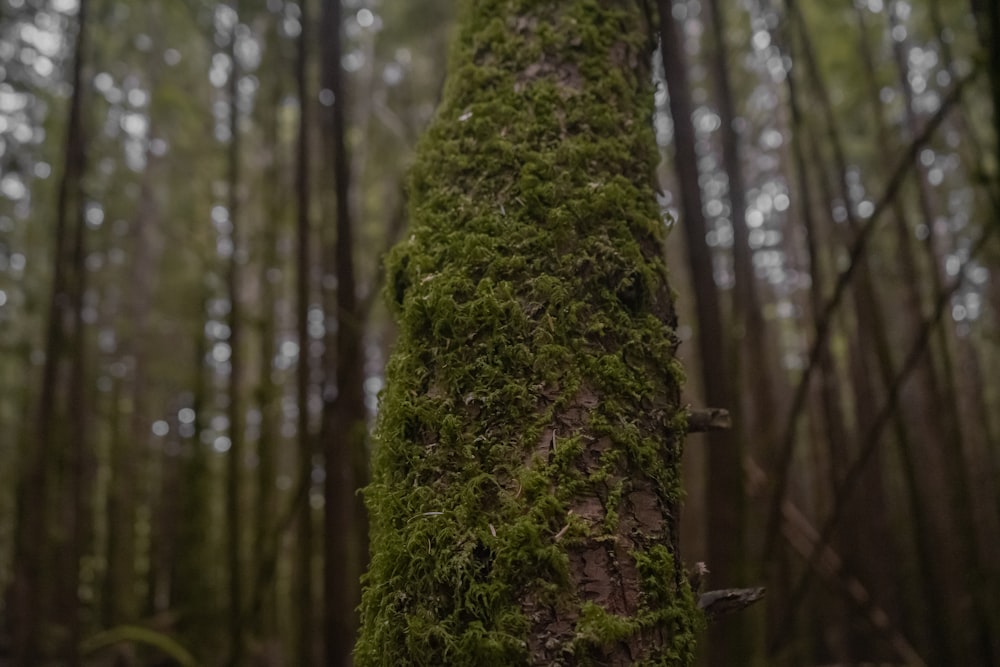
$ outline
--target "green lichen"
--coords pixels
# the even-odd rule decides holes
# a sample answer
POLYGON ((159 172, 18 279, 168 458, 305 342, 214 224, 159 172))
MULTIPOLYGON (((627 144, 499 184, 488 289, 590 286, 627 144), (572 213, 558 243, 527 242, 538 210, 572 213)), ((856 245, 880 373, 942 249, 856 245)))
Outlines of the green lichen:
POLYGON ((462 5, 445 94, 437 118, 422 141, 410 180, 411 236, 389 254, 387 295, 400 326, 379 414, 372 484, 365 492, 372 516, 372 561, 365 585, 356 662, 363 665, 517 665, 537 663, 538 610, 563 610, 574 625, 553 641, 569 664, 600 664, 600 656, 648 629, 664 639, 649 645, 649 664, 689 664, 698 614, 682 582, 672 548, 677 528, 666 515, 662 526, 625 528, 633 521, 630 494, 650 492, 669 515, 680 503, 678 464, 683 425, 671 298, 661 248, 664 231, 650 183, 656 158, 650 125, 651 103, 639 10, 629 2, 598 1, 465 0, 462 5), (642 580, 640 609, 628 615, 583 600, 574 577, 573 553, 626 540, 642 580), (585 498, 600 504, 599 518, 574 514, 585 498))

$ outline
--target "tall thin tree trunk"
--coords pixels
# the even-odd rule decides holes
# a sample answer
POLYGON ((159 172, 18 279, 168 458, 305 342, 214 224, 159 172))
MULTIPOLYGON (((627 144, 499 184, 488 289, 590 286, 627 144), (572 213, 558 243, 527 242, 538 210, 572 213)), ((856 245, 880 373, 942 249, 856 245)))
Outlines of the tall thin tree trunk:
MULTIPOLYGON (((982 369, 977 366, 975 359, 979 354, 968 338, 958 340, 959 354, 967 368, 958 374, 961 395, 980 404, 980 416, 968 421, 970 432, 970 470, 974 485, 979 488, 981 495, 974 504, 974 510, 978 516, 976 529, 979 545, 980 561, 987 584, 975 588, 989 605, 986 628, 995 627, 1000 623, 1000 573, 988 566, 1000 535, 995 528, 1000 510, 1000 501, 996 492, 997 448, 996 433, 990 433, 990 410, 982 410, 989 404, 987 386, 982 384, 982 369), (976 440, 977 435, 989 441, 992 455, 979 449, 976 440)), ((980 43, 986 53, 993 117, 993 162, 1000 160, 1000 4, 986 0, 972 0, 971 5, 976 21, 980 43)), ((931 15, 946 70, 954 76, 954 59, 949 44, 942 38, 944 27, 940 14, 939 0, 931 0, 931 15)), ((996 225, 1000 217, 1000 176, 995 176, 991 186, 992 220, 986 219, 983 224, 996 225)), ((989 631, 980 641, 991 650, 994 660, 1000 655, 1000 634, 989 631)), ((987 297, 995 308, 999 302, 994 282, 993 298, 987 297)), ((963 118, 963 126, 970 129, 973 125, 963 118)))
POLYGON ((773 440, 773 417, 778 412, 774 378, 767 324, 764 317, 753 268, 753 254, 749 241, 749 232, 746 220, 747 198, 739 135, 736 129, 737 117, 729 71, 729 52, 726 44, 727 32, 724 8, 717 0, 709 0, 709 14, 715 46, 712 56, 712 62, 721 127, 724 171, 727 177, 733 235, 733 258, 735 281, 733 290, 732 337, 737 349, 730 351, 730 357, 738 362, 740 380, 736 386, 740 396, 752 397, 752 400, 734 401, 732 408, 738 410, 736 424, 740 415, 746 415, 746 424, 738 427, 754 441, 764 443, 773 440))
POLYGON ((230 364, 228 410, 230 448, 227 455, 226 492, 226 506, 227 536, 226 559, 228 572, 230 664, 235 667, 243 665, 244 642, 242 575, 242 507, 243 427, 242 378, 243 373, 242 342, 241 264, 242 260, 240 206, 240 140, 238 86, 240 74, 236 45, 240 22, 238 1, 232 7, 235 14, 230 35, 229 53, 231 60, 228 85, 230 134, 228 149, 228 210, 230 225, 231 253, 227 277, 227 288, 230 305, 229 318, 230 364))
MULTIPOLYGON (((970 657, 964 659, 960 653, 951 659, 964 662, 969 659, 991 664, 997 656, 991 656, 990 636, 996 633, 991 630, 988 608, 990 604, 983 596, 984 565, 979 562, 979 540, 975 529, 973 504, 965 464, 967 457, 963 427, 960 418, 949 334, 953 327, 941 326, 934 339, 940 371, 935 367, 933 355, 927 354, 925 372, 932 380, 931 388, 937 391, 929 396, 935 407, 933 425, 938 430, 927 444, 927 470, 943 476, 952 519, 948 524, 950 536, 939 535, 939 542, 950 544, 956 553, 951 557, 958 565, 957 572, 963 576, 958 583, 972 593, 973 610, 952 620, 959 627, 968 629, 967 635, 975 639, 967 643, 970 657), (987 653, 974 657, 979 649, 987 653)), ((924 242, 933 296, 936 301, 944 289, 945 279, 942 269, 941 231, 938 224, 933 193, 927 177, 927 169, 918 158, 914 158, 914 169, 918 208, 926 230, 924 242)), ((893 40, 892 44, 904 103, 904 115, 909 139, 919 133, 919 121, 914 108, 914 95, 908 79, 907 40, 893 40)), ((894 1, 887 4, 887 14, 891 28, 902 26, 897 15, 898 3, 894 1)))
MULTIPOLYGON (((58 385, 69 321, 78 322, 71 309, 76 303, 70 278, 74 265, 73 254, 83 249, 78 246, 74 251, 71 244, 82 232, 69 234, 70 219, 81 206, 80 185, 84 167, 84 139, 82 133, 82 74, 86 49, 88 0, 80 0, 77 17, 77 34, 72 66, 72 93, 69 103, 62 178, 59 185, 53 234, 54 246, 53 279, 45 340, 45 354, 35 430, 35 445, 27 454, 25 481, 18 494, 18 519, 24 527, 19 533, 21 538, 15 552, 13 631, 13 655, 16 665, 32 665, 38 663, 43 653, 42 636, 50 612, 44 574, 52 562, 48 547, 51 536, 52 507, 50 498, 60 496, 59 489, 51 489, 51 468, 55 459, 61 455, 61 434, 67 431, 58 427, 60 404, 58 385)), ((74 410, 72 420, 78 421, 83 417, 74 410)), ((78 339, 82 339, 82 328, 74 331, 78 339)), ((73 615, 77 613, 74 588, 73 615)), ((75 384, 82 384, 82 377, 75 377, 75 384)), ((78 630, 70 628, 71 637, 78 630)), ((78 363, 76 373, 83 372, 78 363)), ((75 655, 75 645, 69 652, 75 655)))
MULTIPOLYGON (((81 560, 84 554, 91 515, 88 475, 90 467, 87 381, 86 326, 84 318, 85 298, 89 282, 86 265, 86 225, 81 194, 78 185, 72 255, 73 286, 71 291, 72 329, 68 399, 67 455, 69 484, 69 493, 61 513, 68 527, 68 548, 59 556, 63 564, 64 589, 59 596, 68 629, 63 658, 69 667, 80 667, 81 658, 78 648, 82 639, 81 614, 79 595, 81 560)), ((82 180, 85 160, 83 139, 81 131, 76 177, 82 180)))
POLYGON ((158 477, 151 503, 152 507, 150 523, 149 572, 146 610, 149 617, 157 617, 170 611, 173 607, 175 579, 172 565, 179 552, 179 525, 188 518, 180 515, 178 497, 182 484, 188 481, 182 477, 180 454, 181 445, 176 415, 168 420, 169 432, 163 438, 158 456, 158 477))
MULTIPOLYGON (((972 504, 980 565, 980 575, 985 583, 976 587, 986 604, 988 619, 984 627, 997 627, 1000 622, 1000 574, 993 568, 982 566, 992 561, 992 554, 1000 552, 1000 497, 996 480, 996 455, 1000 450, 995 444, 994 421, 990 408, 989 385, 984 383, 983 355, 974 335, 958 335, 955 340, 959 368, 955 375, 960 421, 968 433, 967 474, 971 482, 972 504)), ((940 54, 941 64, 953 80, 957 77, 953 52, 946 34, 947 29, 941 14, 941 0, 930 0, 929 11, 940 54)), ((995 101, 994 132, 998 143, 993 150, 995 155, 1000 155, 1000 83, 1000 48, 995 39, 986 42, 991 62, 992 93, 995 101)), ((979 638, 984 645, 984 655, 991 651, 993 656, 1000 656, 1000 634, 993 632, 979 638)), ((975 160, 982 162, 989 149, 974 138, 968 142, 975 160)), ((969 121, 967 110, 964 106, 956 128, 975 137, 973 126, 969 121)), ((997 211, 996 202, 1000 202, 1000 182, 996 182, 994 194, 985 198, 993 203, 993 210, 997 211)), ((1000 11, 994 4, 991 8, 995 22, 1000 11)), ((988 20, 979 22, 980 28, 987 28, 988 20)))
POLYGON ((314 446, 311 431, 309 398, 311 363, 311 341, 308 322, 312 265, 310 257, 310 198, 309 183, 311 99, 306 75, 309 59, 308 43, 314 34, 310 31, 309 12, 310 0, 302 0, 300 7, 302 29, 298 39, 295 75, 299 105, 299 122, 297 138, 295 183, 297 227, 296 258, 296 324, 299 348, 296 377, 298 415, 297 428, 300 485, 302 489, 299 513, 294 595, 296 615, 295 648, 293 653, 297 664, 308 667, 313 664, 312 653, 314 625, 312 556, 313 552, 313 526, 310 499, 314 446))
MULTIPOLYGON (((862 226, 854 213, 847 183, 847 167, 838 135, 835 117, 813 54, 809 35, 803 18, 793 2, 787 2, 789 14, 800 27, 799 34, 802 40, 802 51, 801 58, 809 75, 809 80, 817 93, 825 119, 842 200, 846 209, 850 229, 859 237, 863 234, 862 226)), ((851 268, 860 267, 857 271, 859 288, 854 302, 859 323, 874 342, 881 373, 887 386, 892 382, 894 377, 885 330, 878 313, 874 290, 870 280, 864 253, 853 258, 854 263, 851 268)), ((900 444, 904 470, 915 472, 911 455, 908 449, 909 438, 900 415, 895 415, 894 420, 900 444)), ((918 553, 926 555, 932 546, 924 540, 920 540, 918 553)), ((914 521, 919 522, 923 520, 924 512, 915 511, 914 521)), ((915 488, 910 497, 919 503, 920 496, 915 488)), ((918 529, 917 535, 929 536, 927 529, 918 529)), ((845 544, 845 554, 856 550, 845 544)), ((789 604, 792 609, 800 600, 792 599, 789 604)), ((842 472, 835 480, 838 487, 843 476, 842 472)), ((838 514, 842 512, 842 508, 834 507, 833 511, 838 514)), ((790 618, 793 612, 787 612, 785 618, 790 618)), ((867 512, 864 516, 866 522, 870 516, 867 512)), ((925 556, 924 563, 929 562, 925 556)))
MULTIPOLYGON (((850 442, 856 442, 859 433, 867 433, 873 422, 876 396, 868 366, 869 357, 877 362, 887 387, 894 376, 890 345, 883 315, 877 297, 867 256, 857 258, 859 264, 857 286, 852 297, 853 323, 845 323, 844 327, 857 342, 850 346, 850 371, 852 379, 854 416, 850 442)), ((868 468, 862 496, 852 500, 845 512, 844 528, 837 539, 839 552, 843 555, 845 568, 859 577, 866 587, 878 594, 880 587, 891 587, 893 583, 886 554, 896 553, 886 511, 887 499, 883 496, 881 459, 876 452, 868 468), (862 574, 873 571, 877 574, 862 574)), ((831 176, 830 169, 824 169, 825 161, 817 162, 818 179, 823 192, 826 236, 819 243, 835 252, 839 242, 847 249, 853 236, 860 228, 854 212, 849 210, 847 228, 837 224, 831 215, 837 198, 830 182, 839 183, 841 201, 848 202, 846 166, 840 157, 834 157, 835 176, 831 176)), ((864 642, 860 633, 850 631, 851 618, 841 617, 838 628, 828 630, 827 637, 836 632, 844 654, 839 659, 846 661, 873 659, 871 646, 864 642)), ((844 475, 857 451, 846 442, 839 452, 833 489, 842 483, 844 475)), ((836 130, 832 126, 829 133, 837 155, 842 156, 836 130)), ((898 432, 905 428, 900 415, 893 415, 898 432)), ((820 147, 812 142, 808 152, 814 155, 821 155, 820 147)), ((808 127, 799 136, 809 135, 808 127)), ((814 76, 814 83, 818 84, 818 77, 814 76)))
MULTIPOLYGON (((284 177, 283 153, 279 133, 278 110, 285 87, 282 76, 276 76, 272 82, 269 104, 262 109, 265 147, 269 153, 263 167, 267 185, 263 203, 267 212, 260 235, 260 241, 263 247, 258 276, 261 295, 259 317, 259 376, 256 389, 256 400, 260 415, 260 425, 257 443, 257 489, 253 540, 255 545, 254 564, 246 569, 250 572, 261 572, 268 550, 273 548, 277 557, 281 550, 279 545, 267 544, 271 540, 281 541, 276 522, 276 493, 277 455, 280 443, 279 425, 281 388, 275 377, 273 361, 276 353, 278 320, 277 306, 279 299, 279 233, 288 201, 284 193, 287 183, 284 177)), ((264 590, 254 590, 248 597, 261 600, 259 609, 251 609, 250 622, 252 630, 265 645, 273 643, 276 629, 276 602, 273 576, 264 590)), ((268 47, 281 54, 277 27, 275 23, 269 33, 268 47)))
POLYGON ((152 307, 153 278, 159 258, 153 247, 152 231, 157 225, 156 204, 153 189, 155 156, 148 149, 146 155, 147 165, 141 177, 137 210, 131 226, 131 266, 127 290, 128 333, 123 336, 122 356, 131 361, 131 395, 129 417, 129 436, 112 449, 112 473, 106 511, 108 519, 108 563, 105 591, 107 597, 105 622, 110 626, 137 621, 139 612, 135 595, 136 573, 136 532, 137 486, 142 468, 140 458, 149 440, 147 353, 148 321, 152 307))
MULTIPOLYGON (((859 266, 856 292, 852 300, 857 329, 868 344, 853 346, 858 433, 868 433, 873 419, 874 394, 869 375, 863 370, 865 348, 869 348, 871 358, 876 361, 885 387, 889 387, 895 375, 888 332, 866 254, 862 253, 856 260, 859 266)), ((811 85, 819 99, 831 151, 834 176, 830 177, 830 171, 821 169, 827 207, 827 229, 834 230, 840 228, 843 245, 848 251, 855 237, 862 233, 862 225, 855 210, 850 190, 848 166, 840 136, 837 119, 818 65, 805 19, 796 8, 792 8, 800 26, 802 56, 811 85), (845 208, 848 225, 846 230, 836 224, 831 213, 837 196, 845 208)), ((877 594, 879 588, 890 585, 888 572, 879 570, 878 563, 883 563, 886 545, 878 544, 879 540, 891 539, 889 520, 885 512, 886 500, 882 495, 881 468, 876 454, 867 474, 869 482, 864 485, 865 496, 853 501, 847 511, 849 528, 843 533, 841 550, 849 560, 850 567, 861 573, 867 571, 873 573, 862 577, 877 594), (878 549, 866 556, 866 548, 878 549)), ((902 414, 896 413, 892 418, 901 447, 910 448, 908 428, 902 414)), ((863 53, 869 74, 873 75, 873 64, 867 39, 863 34, 863 53)), ((904 265, 912 268, 912 256, 905 238, 900 250, 904 265)), ((884 127, 879 134, 882 155, 888 156, 887 132, 884 127)), ((867 651, 864 646, 855 646, 853 659, 860 659, 860 651, 867 651)), ((915 281, 910 292, 918 305, 919 297, 915 281)), ((864 32, 863 10, 859 8, 857 12, 864 32)), ((878 91, 875 87, 871 92, 874 102, 878 102, 878 91)), ((881 104, 874 109, 881 125, 881 104)), ((920 322, 919 304, 912 325, 920 322)), ((897 217, 897 233, 903 223, 901 217, 897 217)), ((901 216, 900 207, 896 202, 894 212, 901 216)), ((819 147, 813 147, 813 154, 819 154, 819 147)), ((856 454, 848 449, 849 456, 856 454)))
MULTIPOLYGON (((828 275, 834 267, 827 230, 819 224, 817 212, 829 209, 814 194, 815 183, 824 184, 822 174, 815 176, 806 156, 815 152, 809 145, 809 133, 802 109, 803 101, 796 69, 786 75, 791 134, 790 144, 798 195, 798 210, 808 258, 809 282, 809 303, 814 329, 814 346, 824 337, 823 329, 833 327, 832 323, 824 320, 824 301, 828 275)), ((811 361, 819 372, 816 398, 819 429, 812 441, 818 447, 825 445, 822 451, 817 450, 816 455, 824 463, 827 485, 817 484, 812 487, 816 507, 823 508, 842 479, 850 463, 848 444, 853 438, 843 405, 844 400, 837 366, 829 346, 822 344, 815 359, 811 361)), ((849 611, 841 601, 816 609, 819 626, 829 629, 824 633, 824 642, 838 659, 848 660, 850 651, 843 629, 847 624, 849 611)), ((793 38, 787 34, 785 48, 791 54, 793 38)), ((838 535, 838 541, 848 550, 844 535, 838 535)), ((795 11, 791 4, 786 2, 788 16, 795 11)))
MULTIPOLYGON (((994 157, 1000 156, 1000 6, 991 0, 970 0, 972 12, 975 17, 980 41, 987 55, 988 67, 988 74, 991 84, 990 88, 993 111, 994 147, 995 152, 994 157)), ((994 182, 993 187, 1000 194, 1000 182, 994 182)))
MULTIPOLYGON (((922 572, 921 585, 928 599, 936 599, 940 593, 928 587, 941 588, 932 570, 931 541, 926 513, 922 510, 915 465, 913 460, 914 440, 922 430, 914 427, 927 409, 907 400, 892 418, 907 486, 913 486, 909 495, 914 532, 917 540, 918 569, 922 572)), ((922 320, 922 300, 916 259, 913 250, 912 237, 901 198, 896 198, 892 204, 892 220, 897 249, 896 256, 903 275, 902 293, 896 318, 899 334, 916 331, 922 320)), ((861 47, 870 102, 875 119, 879 153, 885 157, 891 154, 888 139, 890 135, 879 96, 879 89, 874 67, 874 56, 868 39, 863 8, 856 10, 861 31, 861 47)), ((951 640, 937 630, 947 622, 942 616, 947 611, 940 601, 918 611, 918 616, 927 616, 923 622, 931 656, 935 660, 944 660, 951 650, 945 645, 951 640)), ((888 390, 896 374, 890 348, 887 341, 881 340, 877 349, 880 376, 884 388, 888 390)), ((915 372, 923 396, 934 394, 936 385, 928 361, 924 360, 915 372)))
POLYGON ((209 649, 222 650, 223 641, 215 627, 221 606, 216 581, 222 568, 214 565, 212 531, 213 477, 208 445, 202 438, 209 425, 210 370, 207 358, 209 347, 204 321, 209 300, 208 287, 199 303, 194 327, 191 334, 195 343, 191 376, 194 380, 190 407, 194 417, 192 433, 184 445, 181 473, 184 482, 179 489, 178 510, 183 519, 178 525, 177 556, 173 569, 172 602, 178 613, 177 627, 182 636, 191 638, 191 651, 204 655, 209 649))
MULTIPOLYGON (((671 9, 675 2, 659 0, 660 44, 674 130, 674 167, 680 186, 681 213, 687 259, 694 287, 699 358, 704 396, 709 406, 733 409, 732 386, 726 362, 730 359, 711 253, 706 243, 707 224, 704 217, 692 115, 694 111, 687 74, 682 31, 672 17, 671 9)), ((724 586, 740 585, 746 577, 745 494, 741 440, 737 431, 717 431, 707 435, 707 562, 714 581, 724 586)), ((743 618, 731 618, 713 627, 708 640, 709 661, 713 666, 730 665, 748 652, 749 636, 743 618)), ((740 288, 744 298, 748 298, 746 288, 753 288, 743 283, 740 288)), ((744 256, 740 261, 740 269, 746 271, 744 256)), ((733 201, 734 214, 742 204, 733 201)))
POLYGON ((323 7, 323 34, 328 36, 322 58, 324 86, 332 91, 334 100, 327 122, 323 126, 327 134, 325 145, 332 161, 336 202, 335 217, 336 240, 334 248, 333 269, 337 284, 335 310, 337 324, 333 351, 336 355, 333 363, 325 365, 335 373, 326 382, 335 386, 334 393, 325 401, 322 438, 326 469, 324 524, 324 631, 326 639, 326 666, 333 667, 349 666, 357 625, 356 608, 360 598, 359 578, 362 571, 361 555, 366 545, 365 522, 358 506, 360 500, 356 491, 366 480, 365 446, 366 420, 363 387, 364 376, 363 321, 356 293, 351 205, 350 162, 346 140, 346 117, 347 97, 341 60, 343 49, 342 7, 340 0, 325 0, 323 7))

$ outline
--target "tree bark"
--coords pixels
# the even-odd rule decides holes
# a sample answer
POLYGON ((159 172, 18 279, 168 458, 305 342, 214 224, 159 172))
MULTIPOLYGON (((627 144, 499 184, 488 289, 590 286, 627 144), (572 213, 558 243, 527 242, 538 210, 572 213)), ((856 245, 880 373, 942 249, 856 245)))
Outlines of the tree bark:
POLYGON ((387 374, 368 500, 373 514, 372 560, 361 608, 363 621, 355 664, 430 664, 631 665, 639 662, 690 665, 699 617, 678 556, 679 457, 684 428, 676 360, 675 318, 662 252, 664 229, 650 184, 656 157, 651 129, 647 29, 640 8, 630 2, 524 4, 510 0, 462 2, 444 102, 424 142, 410 179, 412 236, 390 254, 388 290, 402 329, 387 374))

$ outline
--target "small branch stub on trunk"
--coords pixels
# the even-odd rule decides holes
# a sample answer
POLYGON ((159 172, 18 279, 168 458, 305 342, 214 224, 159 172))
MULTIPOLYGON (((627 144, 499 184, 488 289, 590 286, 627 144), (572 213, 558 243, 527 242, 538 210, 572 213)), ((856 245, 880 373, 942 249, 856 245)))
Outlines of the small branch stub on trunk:
POLYGON ((740 611, 763 598, 766 590, 762 587, 755 588, 741 588, 716 590, 707 592, 700 596, 697 607, 704 612, 707 620, 712 621, 720 617, 740 611))
POLYGON ((701 409, 688 409, 688 420, 687 433, 696 433, 730 429, 732 425, 730 413, 726 410, 721 408, 705 408, 701 409))

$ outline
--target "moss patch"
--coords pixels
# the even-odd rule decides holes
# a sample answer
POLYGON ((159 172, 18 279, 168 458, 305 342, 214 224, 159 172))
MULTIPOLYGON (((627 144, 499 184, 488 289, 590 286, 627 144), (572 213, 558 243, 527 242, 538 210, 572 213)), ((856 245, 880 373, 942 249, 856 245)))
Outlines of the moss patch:
POLYGON ((388 257, 387 296, 401 325, 379 414, 372 484, 365 493, 372 513, 372 561, 361 606, 363 626, 355 657, 359 665, 448 665, 603 664, 627 643, 652 664, 686 664, 691 658, 696 613, 672 551, 680 492, 677 469, 682 428, 672 302, 661 252, 663 229, 651 185, 656 152, 650 125, 652 97, 644 66, 646 33, 632 4, 592 0, 549 2, 472 0, 463 2, 444 99, 436 120, 422 141, 410 181, 412 235, 388 257), (611 579, 591 583, 583 573, 599 560, 611 579))

